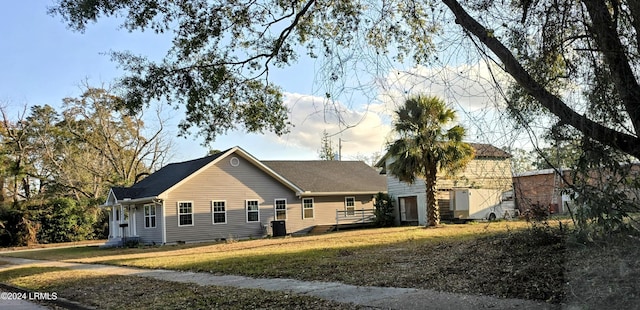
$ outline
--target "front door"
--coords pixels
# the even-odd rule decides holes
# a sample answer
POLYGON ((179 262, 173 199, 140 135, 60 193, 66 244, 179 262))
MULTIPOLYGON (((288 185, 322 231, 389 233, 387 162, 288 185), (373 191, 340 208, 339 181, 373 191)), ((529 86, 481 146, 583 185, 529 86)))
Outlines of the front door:
POLYGON ((399 197, 400 216, 401 220, 401 224, 408 225, 418 225, 417 199, 417 196, 410 196, 408 197, 399 197))

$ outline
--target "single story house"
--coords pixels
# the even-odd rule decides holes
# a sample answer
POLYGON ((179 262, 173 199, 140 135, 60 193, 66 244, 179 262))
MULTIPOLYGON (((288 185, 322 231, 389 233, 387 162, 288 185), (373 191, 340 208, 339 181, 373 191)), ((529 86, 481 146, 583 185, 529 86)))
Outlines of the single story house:
MULTIPOLYGON (((450 209, 450 192, 455 188, 465 188, 488 189, 504 192, 512 190, 512 177, 510 159, 510 154, 490 144, 470 143, 475 150, 475 157, 464 170, 453 176, 448 176, 439 172, 436 184, 436 198, 441 211, 441 219, 453 218, 453 213, 450 209)), ((395 208, 396 225, 425 225, 427 213, 426 206, 426 189, 424 181, 419 179, 413 184, 402 182, 394 176, 387 172, 387 168, 395 159, 387 153, 375 166, 381 169, 381 174, 386 174, 388 193, 392 198, 395 208)))
POLYGON ((110 208, 110 232, 108 245, 119 245, 124 238, 136 237, 140 242, 160 244, 207 241, 234 238, 262 237, 270 233, 272 221, 280 221, 287 233, 304 233, 318 225, 336 224, 336 210, 350 211, 373 208, 373 196, 379 192, 386 192, 386 180, 373 168, 362 162, 354 161, 261 161, 237 146, 216 154, 193 160, 167 165, 129 188, 114 187, 110 191, 104 207, 110 208))

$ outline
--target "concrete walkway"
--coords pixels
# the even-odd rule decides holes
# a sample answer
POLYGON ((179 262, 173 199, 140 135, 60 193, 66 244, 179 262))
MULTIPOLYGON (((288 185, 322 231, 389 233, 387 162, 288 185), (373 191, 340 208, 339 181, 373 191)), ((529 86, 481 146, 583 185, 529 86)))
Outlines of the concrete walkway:
POLYGON ((35 303, 30 301, 18 299, 16 300, 0 300, 0 310, 48 310, 49 308, 35 303))
POLYGON ((6 257, 0 257, 0 260, 10 262, 11 265, 0 265, 0 271, 21 266, 32 265, 58 267, 64 267, 77 270, 89 270, 106 274, 144 277, 167 281, 204 285, 228 286, 242 288, 256 288, 271 291, 282 291, 312 296, 344 303, 351 303, 375 309, 510 309, 556 309, 555 305, 527 300, 513 299, 502 299, 486 296, 470 295, 440 292, 422 289, 382 287, 356 286, 333 282, 305 281, 290 279, 267 279, 228 275, 218 276, 207 273, 199 273, 168 270, 156 270, 96 264, 69 263, 53 261, 35 260, 6 257))

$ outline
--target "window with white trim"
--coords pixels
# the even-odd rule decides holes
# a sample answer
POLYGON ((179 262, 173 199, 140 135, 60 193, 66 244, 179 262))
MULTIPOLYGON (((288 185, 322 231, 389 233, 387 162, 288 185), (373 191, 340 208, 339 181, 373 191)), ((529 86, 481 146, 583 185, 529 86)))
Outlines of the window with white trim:
POLYGON ((156 226, 156 208, 155 204, 145 204, 144 207, 144 227, 147 228, 155 228, 156 226))
POLYGON ((193 211, 193 203, 191 202, 178 202, 178 226, 193 226, 194 224, 193 211))
POLYGON ((351 215, 349 216, 355 215, 355 197, 345 197, 345 207, 346 215, 351 215))
POLYGON ((247 222, 258 222, 259 220, 259 205, 258 200, 246 200, 246 218, 247 222))
POLYGON ((286 220, 287 218, 287 204, 286 199, 276 199, 274 204, 275 212, 275 219, 278 220, 286 220))
POLYGON ((226 224, 227 220, 227 218, 226 201, 212 201, 212 223, 215 224, 226 224))
POLYGON ((314 218, 314 202, 313 198, 303 198, 302 202, 303 210, 303 219, 310 219, 314 218))

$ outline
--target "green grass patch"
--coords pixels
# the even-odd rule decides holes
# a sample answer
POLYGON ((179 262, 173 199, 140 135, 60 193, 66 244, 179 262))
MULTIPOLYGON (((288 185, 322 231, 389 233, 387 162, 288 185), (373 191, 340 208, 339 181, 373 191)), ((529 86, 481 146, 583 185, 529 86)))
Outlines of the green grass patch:
POLYGON ((32 259, 61 261, 86 259, 103 257, 108 256, 133 255, 143 253, 149 254, 159 252, 165 252, 169 251, 190 249, 209 245, 215 243, 200 243, 196 244, 171 245, 159 246, 143 246, 135 248, 103 248, 94 245, 90 246, 82 246, 57 248, 53 247, 30 249, 26 251, 5 252, 0 254, 1 256, 32 259))
MULTIPOLYGON (((589 244, 582 244, 560 229, 559 224, 531 226, 523 222, 499 222, 461 225, 444 225, 438 228, 404 227, 347 231, 316 236, 251 240, 230 243, 196 244, 128 249, 101 249, 94 247, 53 249, 10 253, 11 256, 54 259, 83 262, 196 271, 217 274, 233 274, 267 278, 280 277, 304 280, 336 281, 356 285, 404 287, 431 289, 442 291, 539 300, 573 306, 582 309, 617 308, 632 308, 640 303, 640 259, 640 238, 623 234, 613 235, 589 244)), ((17 269, 0 275, 17 283, 50 290, 64 290, 70 299, 88 302, 98 308, 117 308, 122 306, 102 291, 112 282, 122 289, 130 290, 151 306, 140 303, 139 307, 168 308, 186 307, 203 308, 232 308, 234 299, 248 299, 241 307, 254 308, 255 295, 264 293, 247 290, 190 286, 176 283, 161 283, 154 280, 128 277, 97 277, 75 272, 46 269, 17 269), (175 292, 168 287, 164 296, 127 286, 133 281, 145 281, 134 285, 144 288, 169 286, 177 288, 175 292), (221 300, 216 297, 196 299, 197 295, 220 295, 221 300), (74 295, 73 290, 78 290, 87 296, 74 295), (85 290, 78 289, 82 285, 88 285, 85 290)), ((287 299, 286 295, 272 295, 260 306, 316 308, 329 307, 317 300, 297 300, 292 304, 269 303, 287 299)), ((564 222, 563 229, 571 226, 564 222)), ((130 308, 139 305, 126 304, 130 308)))
POLYGON ((445 239, 452 240, 459 240, 472 238, 482 235, 504 232, 510 229, 521 229, 528 226, 523 222, 502 222, 500 223, 487 223, 472 225, 444 225, 438 228, 404 227, 358 230, 333 233, 317 236, 248 240, 231 243, 214 243, 159 246, 136 248, 102 248, 94 247, 56 248, 0 254, 0 256, 7 256, 23 258, 87 262, 107 262, 114 259, 124 259, 155 258, 159 256, 168 262, 166 266, 172 265, 173 257, 185 258, 192 255, 196 261, 200 255, 224 258, 227 257, 250 256, 263 254, 303 252, 309 250, 337 249, 355 247, 381 246, 409 241, 434 242, 445 239))
MULTIPOLYGON (((527 224, 519 222, 474 225, 447 225, 437 228, 408 227, 362 230, 341 232, 317 236, 272 239, 250 240, 238 242, 186 247, 182 246, 173 246, 145 249, 84 249, 74 253, 65 249, 55 250, 46 250, 46 257, 53 257, 70 261, 98 263, 133 266, 145 268, 156 268, 212 272, 213 273, 238 274, 250 276, 265 276, 287 277, 300 273, 296 268, 305 268, 301 273, 309 275, 303 279, 317 279, 325 274, 323 267, 335 265, 335 258, 345 256, 338 253, 351 252, 357 253, 362 251, 376 253, 380 248, 393 247, 404 247, 419 244, 430 244, 447 240, 453 242, 473 239, 485 235, 491 235, 524 228, 527 224), (320 272, 312 272, 319 268, 320 272)), ((30 257, 34 253, 23 253, 24 257, 30 257)))
POLYGON ((640 243, 636 237, 624 236, 613 236, 607 240, 585 245, 572 241, 558 225, 532 227, 525 222, 498 222, 461 225, 444 225, 438 228, 404 227, 347 231, 316 236, 251 240, 230 243, 196 244, 128 249, 70 248, 11 253, 11 255, 32 258, 36 257, 71 261, 206 272, 214 274, 230 274, 269 278, 290 278, 304 280, 335 281, 354 285, 420 288, 459 293, 492 295, 497 297, 532 299, 556 303, 575 304, 587 309, 594 304, 601 306, 640 304, 640 296, 637 292, 640 282, 640 243))
POLYGON ((17 251, 37 249, 56 248, 67 247, 84 246, 88 246, 98 244, 102 244, 108 240, 82 240, 84 241, 63 242, 59 243, 37 244, 31 244, 26 246, 6 247, 0 247, 0 250, 5 251, 17 251))
POLYGON ((98 253, 102 253, 107 254, 97 246, 77 246, 79 247, 57 248, 50 248, 34 249, 26 251, 19 251, 0 254, 2 256, 22 258, 45 260, 52 260, 61 261, 70 258, 84 258, 93 257, 98 253))
POLYGON ((22 267, 9 269, 0 271, 0 282, 11 282, 12 280, 30 276, 39 275, 50 272, 65 270, 69 270, 67 268, 55 267, 45 267, 35 266, 33 267, 22 267))

